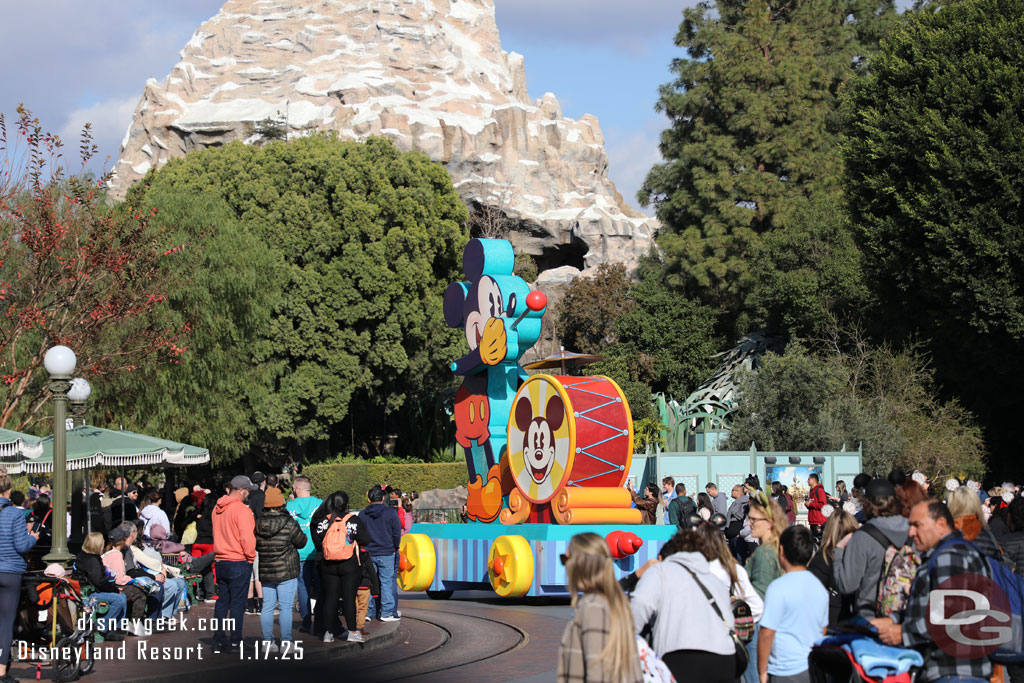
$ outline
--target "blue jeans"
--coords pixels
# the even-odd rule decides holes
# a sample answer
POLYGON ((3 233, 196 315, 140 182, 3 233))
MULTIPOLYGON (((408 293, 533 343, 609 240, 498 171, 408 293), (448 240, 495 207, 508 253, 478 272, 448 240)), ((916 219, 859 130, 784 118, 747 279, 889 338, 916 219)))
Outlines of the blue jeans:
POLYGON ((746 648, 748 655, 748 665, 742 677, 743 683, 760 683, 757 665, 757 649, 759 630, 759 626, 755 626, 754 634, 750 642, 746 644, 746 648))
POLYGON ((300 573, 298 579, 298 596, 300 616, 302 620, 302 627, 308 631, 312 625, 312 607, 310 601, 319 599, 320 589, 320 580, 319 569, 315 560, 308 559, 300 562, 300 573))
POLYGON ((376 569, 380 583, 380 607, 379 614, 375 602, 372 598, 366 616, 370 619, 387 616, 395 616, 397 605, 395 561, 394 555, 370 556, 376 569))
POLYGON ((106 614, 98 618, 97 625, 98 630, 105 633, 119 628, 119 620, 125 616, 127 612, 127 601, 123 594, 119 593, 108 593, 98 592, 92 594, 90 597, 100 601, 108 603, 108 610, 106 614))
POLYGON ((216 561, 215 565, 217 577, 217 589, 218 599, 215 604, 214 613, 218 628, 214 634, 214 641, 222 646, 229 642, 224 630, 225 622, 229 615, 233 621, 230 642, 236 645, 241 642, 243 633, 243 623, 248 589, 252 572, 252 564, 245 561, 216 561))
POLYGON ((179 578, 166 577, 162 590, 161 597, 161 609, 160 616, 166 619, 172 618, 177 613, 177 609, 182 596, 186 590, 186 586, 184 580, 179 578))
POLYGON ((263 582, 263 604, 260 619, 263 641, 273 641, 274 608, 280 603, 280 611, 279 622, 282 641, 292 641, 292 633, 293 609, 298 583, 298 578, 279 582, 263 582))

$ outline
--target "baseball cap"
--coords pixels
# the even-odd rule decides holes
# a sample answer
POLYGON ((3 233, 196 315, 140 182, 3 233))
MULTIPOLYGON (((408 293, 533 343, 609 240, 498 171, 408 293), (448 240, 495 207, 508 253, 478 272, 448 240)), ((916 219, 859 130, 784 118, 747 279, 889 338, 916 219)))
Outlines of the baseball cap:
POLYGON ((896 495, 895 488, 887 479, 876 478, 867 484, 865 491, 865 495, 869 498, 884 498, 896 495))
POLYGON ((250 478, 244 475, 237 475, 231 479, 229 484, 230 488, 238 490, 239 489, 245 489, 252 490, 256 488, 250 478))
POLYGON ((113 528, 108 534, 108 540, 111 542, 116 542, 124 540, 128 537, 128 533, 119 525, 113 528))
POLYGON ((255 471, 251 476, 251 482, 256 485, 260 484, 266 480, 266 475, 260 471, 255 471))

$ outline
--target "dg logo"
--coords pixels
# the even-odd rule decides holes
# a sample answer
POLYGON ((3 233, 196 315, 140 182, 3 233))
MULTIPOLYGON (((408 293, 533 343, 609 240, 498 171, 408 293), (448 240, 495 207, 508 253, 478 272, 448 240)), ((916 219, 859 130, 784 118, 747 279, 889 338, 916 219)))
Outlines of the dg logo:
POLYGON ((927 629, 936 644, 946 653, 957 658, 974 659, 988 656, 1001 645, 1010 641, 1013 635, 1011 609, 1009 599, 1001 588, 986 577, 971 572, 950 577, 941 583, 929 593, 927 629))

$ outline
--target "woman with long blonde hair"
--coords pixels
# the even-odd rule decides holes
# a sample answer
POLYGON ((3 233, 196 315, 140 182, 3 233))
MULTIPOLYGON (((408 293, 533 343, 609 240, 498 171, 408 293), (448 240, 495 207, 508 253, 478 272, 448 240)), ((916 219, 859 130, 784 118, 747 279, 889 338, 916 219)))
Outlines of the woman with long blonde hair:
POLYGON ((558 679, 560 683, 592 682, 625 683, 641 682, 641 674, 632 614, 626 597, 615 578, 611 556, 606 540, 599 535, 587 532, 573 536, 566 553, 561 558, 565 566, 574 615, 564 631, 559 652, 558 679))
MULTIPOLYGON (((769 584, 784 573, 778 558, 779 541, 782 533, 789 525, 789 518, 777 501, 758 491, 756 499, 752 493, 748 509, 747 519, 751 532, 751 536, 759 541, 759 545, 745 565, 752 585, 757 594, 763 600, 769 584)), ((760 680, 756 664, 759 626, 753 638, 747 645, 749 661, 743 680, 754 683, 760 680)))

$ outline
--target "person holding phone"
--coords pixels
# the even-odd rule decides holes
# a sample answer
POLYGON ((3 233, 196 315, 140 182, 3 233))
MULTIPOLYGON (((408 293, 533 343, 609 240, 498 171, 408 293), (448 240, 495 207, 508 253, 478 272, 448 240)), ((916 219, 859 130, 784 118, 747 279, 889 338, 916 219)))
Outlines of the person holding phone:
POLYGON ((13 635, 13 626, 19 601, 22 576, 27 567, 25 556, 35 545, 39 537, 39 531, 30 532, 26 524, 23 511, 11 505, 10 499, 13 486, 12 480, 5 468, 0 467, 0 683, 14 683, 15 679, 8 674, 13 635))

